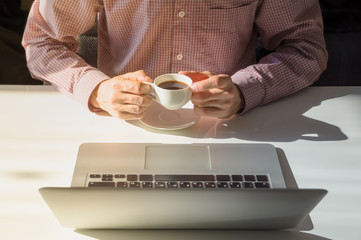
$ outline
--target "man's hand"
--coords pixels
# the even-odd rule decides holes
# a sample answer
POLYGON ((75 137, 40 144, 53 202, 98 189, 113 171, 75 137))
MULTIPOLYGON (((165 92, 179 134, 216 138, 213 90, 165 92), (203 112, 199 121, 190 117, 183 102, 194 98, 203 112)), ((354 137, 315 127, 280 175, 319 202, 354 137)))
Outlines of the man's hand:
POLYGON ((244 103, 242 95, 237 86, 233 83, 231 78, 227 75, 215 75, 209 72, 189 72, 183 71, 178 73, 189 76, 194 82, 191 87, 192 91, 192 96, 191 100, 193 103, 195 112, 199 115, 224 119, 228 118, 237 113, 240 109, 244 108, 244 103))
POLYGON ((147 95, 150 90, 150 86, 141 83, 144 82, 152 82, 152 79, 142 70, 129 73, 122 75, 120 75, 104 81, 100 83, 90 96, 90 103, 93 107, 102 109, 112 116, 125 120, 130 120, 141 119, 144 115, 147 108, 152 104, 153 100, 147 95))

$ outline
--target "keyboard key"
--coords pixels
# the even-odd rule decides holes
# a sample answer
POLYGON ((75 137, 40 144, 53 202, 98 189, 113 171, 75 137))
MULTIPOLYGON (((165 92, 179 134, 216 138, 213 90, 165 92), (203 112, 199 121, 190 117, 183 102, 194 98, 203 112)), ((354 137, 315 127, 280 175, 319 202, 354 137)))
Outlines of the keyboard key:
POLYGON ((205 187, 208 188, 215 188, 216 186, 217 185, 213 182, 205 182, 205 187))
POLYGON ((138 181, 138 176, 134 174, 131 174, 127 175, 127 181, 138 181))
POLYGON ((112 182, 113 180, 113 178, 112 177, 108 178, 105 178, 103 176, 101 180, 104 182, 112 182))
POLYGON ((127 188, 128 187, 128 183, 126 182, 117 182, 117 187, 120 188, 127 188))
POLYGON ((155 182, 155 188, 165 188, 165 182, 155 182))
POLYGON ((254 188, 253 183, 254 182, 243 182, 242 184, 243 188, 254 188))
POLYGON ((129 185, 130 188, 140 188, 140 182, 130 182, 129 185))
POLYGON ((204 187, 202 182, 192 182, 192 187, 195 188, 203 188, 204 187))
POLYGON ((268 176, 266 175, 256 175, 257 181, 267 182, 268 180, 268 176))
POLYGON ((117 178, 125 178, 125 174, 115 174, 114 177, 117 178))
POLYGON ((270 186, 268 182, 256 182, 255 185, 256 188, 270 188, 270 186))
POLYGON ((104 174, 103 173, 102 178, 113 178, 113 175, 111 174, 104 174))
POLYGON ((244 177, 245 181, 250 181, 248 182, 255 181, 256 180, 254 175, 245 175, 244 177))
POLYGON ((113 181, 113 175, 111 174, 103 174, 102 177, 102 181, 113 181))
POLYGON ((178 183, 176 182, 168 182, 167 185, 168 188, 178 188, 178 183))
POLYGON ((190 188, 191 186, 189 182, 180 182, 179 185, 180 188, 190 188))
POLYGON ((142 181, 153 181, 153 176, 152 175, 148 175, 147 173, 147 175, 143 174, 139 176, 139 180, 142 181))
POLYGON ((101 178, 101 175, 99 174, 90 174, 89 177, 92 178, 101 178))
POLYGON ((89 182, 88 185, 88 187, 115 187, 115 182, 89 182))
POLYGON ((230 185, 231 188, 241 188, 241 184, 238 182, 231 182, 230 185))
POLYGON ((196 181, 214 181, 214 175, 155 175, 155 181, 187 181, 191 182, 196 181))
POLYGON ((239 182, 243 181, 243 176, 241 175, 232 175, 232 180, 234 181, 238 181, 239 182))
POLYGON ((228 183, 226 182, 217 182, 217 187, 220 188, 228 188, 228 183))
POLYGON ((230 181, 230 176, 228 175, 216 175, 217 181, 223 181, 221 182, 230 181))
POLYGON ((151 182, 142 182, 142 187, 145 188, 153 188, 153 183, 151 182))

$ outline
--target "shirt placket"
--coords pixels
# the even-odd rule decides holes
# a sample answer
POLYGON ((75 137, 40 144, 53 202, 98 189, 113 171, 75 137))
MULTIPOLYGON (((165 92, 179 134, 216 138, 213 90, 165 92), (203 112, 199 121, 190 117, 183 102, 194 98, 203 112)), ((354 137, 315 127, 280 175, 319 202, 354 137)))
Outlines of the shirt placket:
POLYGON ((181 70, 185 70, 184 67, 187 60, 185 45, 186 45, 186 27, 190 21, 189 17, 189 13, 187 10, 187 5, 185 1, 175 1, 174 13, 173 16, 174 20, 174 24, 172 34, 173 43, 172 56, 172 72, 177 72, 181 70))

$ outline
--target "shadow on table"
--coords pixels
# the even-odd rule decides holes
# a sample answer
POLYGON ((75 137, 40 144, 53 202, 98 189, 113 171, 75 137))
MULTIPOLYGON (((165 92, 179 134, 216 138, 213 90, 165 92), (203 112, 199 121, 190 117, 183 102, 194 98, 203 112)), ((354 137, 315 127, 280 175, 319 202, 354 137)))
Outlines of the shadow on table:
POLYGON ((204 239, 211 240, 228 239, 226 240, 252 239, 256 240, 260 239, 277 240, 322 240, 329 239, 323 237, 303 232, 289 230, 271 231, 265 230, 261 231, 245 230, 75 230, 77 233, 101 240, 135 239, 140 240, 170 240, 168 239, 177 240, 200 240, 204 239))
POLYGON ((194 125, 186 129, 174 131, 163 131, 150 128, 138 122, 131 122, 131 124, 136 125, 149 131, 162 134, 179 135, 197 138, 234 138, 252 141, 260 141, 289 142, 301 139, 313 141, 339 141, 346 140, 347 137, 340 128, 329 123, 307 117, 302 115, 314 107, 319 106, 322 102, 327 100, 341 97, 347 95, 338 89, 329 89, 321 94, 314 92, 314 88, 309 88, 292 96, 257 108, 241 116, 237 116, 227 120, 221 120, 213 118, 202 118, 194 125))

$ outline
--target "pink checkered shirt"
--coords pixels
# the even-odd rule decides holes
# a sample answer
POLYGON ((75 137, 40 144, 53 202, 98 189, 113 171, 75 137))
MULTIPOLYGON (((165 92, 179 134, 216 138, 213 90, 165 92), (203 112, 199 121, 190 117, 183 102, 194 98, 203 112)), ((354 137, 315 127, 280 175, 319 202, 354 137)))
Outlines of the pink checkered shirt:
POLYGON ((293 93, 310 85, 315 81, 326 67, 327 57, 323 35, 323 24, 319 6, 317 0, 139 0, 87 0, 83 1, 67 0, 35 0, 30 13, 23 39, 23 45, 26 50, 28 65, 33 77, 50 82, 60 91, 69 95, 86 106, 92 91, 103 80, 122 74, 143 69, 153 78, 160 74, 177 72, 183 70, 208 71, 218 74, 228 74, 243 93, 246 106, 245 111, 293 93), (98 18, 98 68, 92 67, 76 54, 78 47, 77 36, 88 31, 98 18), (256 64, 256 48, 259 35, 265 47, 275 52, 264 57, 256 64))

